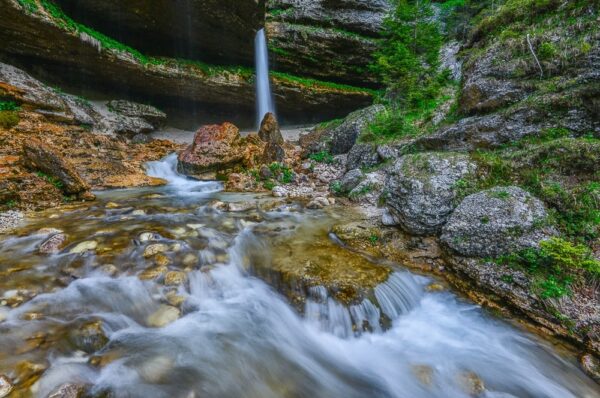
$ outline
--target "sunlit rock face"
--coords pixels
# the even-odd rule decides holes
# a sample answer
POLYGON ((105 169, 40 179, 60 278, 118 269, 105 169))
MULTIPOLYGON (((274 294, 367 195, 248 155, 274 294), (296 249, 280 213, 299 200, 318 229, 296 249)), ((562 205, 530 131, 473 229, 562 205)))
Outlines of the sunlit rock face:
POLYGON ((264 22, 264 0, 160 0, 156 1, 136 0, 123 1, 117 0, 96 1, 92 0, 57 0, 67 14, 79 21, 120 41, 149 54, 202 60, 209 63, 231 63, 251 65, 253 58, 253 41, 255 33, 264 22))

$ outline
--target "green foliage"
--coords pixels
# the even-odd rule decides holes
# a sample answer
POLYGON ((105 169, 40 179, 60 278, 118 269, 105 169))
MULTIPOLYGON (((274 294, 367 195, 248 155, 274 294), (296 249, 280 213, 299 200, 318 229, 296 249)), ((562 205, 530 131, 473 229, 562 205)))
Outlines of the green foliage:
POLYGON ((333 180, 330 184, 330 191, 336 195, 340 196, 341 195, 343 194, 342 189, 342 185, 340 181, 338 180, 334 181, 333 180))
POLYGON ((34 13, 38 11, 38 6, 36 1, 34 0, 18 0, 19 4, 28 12, 30 13, 34 13))
POLYGON ((263 187, 269 191, 273 189, 276 185, 273 181, 269 180, 268 180, 263 183, 263 187))
POLYGON ((555 46, 555 45, 549 42, 544 42, 538 47, 537 52, 538 55, 541 60, 549 60, 555 57, 558 51, 555 46))
POLYGON ((312 154, 311 153, 308 157, 309 159, 314 161, 318 163, 323 163, 330 164, 334 162, 334 157, 327 151, 322 151, 312 154))
POLYGON ((62 190, 64 186, 64 184, 60 180, 53 176, 51 176, 40 171, 39 171, 35 174, 39 177, 43 179, 57 188, 57 189, 62 190))
POLYGON ((11 101, 0 101, 0 111, 16 111, 20 110, 20 108, 15 102, 11 101))
POLYGON ((367 184, 358 189, 357 191, 356 189, 351 192, 348 196, 349 198, 354 200, 358 199, 372 191, 374 188, 371 184, 367 184))
POLYGON ((318 80, 309 78, 301 77, 282 72, 272 71, 269 73, 275 79, 281 80, 284 82, 296 84, 311 88, 320 89, 327 89, 345 92, 352 92, 363 93, 375 96, 378 92, 371 89, 343 84, 318 80))
POLYGON ((379 50, 375 53, 376 61, 372 67, 373 71, 379 74, 386 85, 390 96, 406 106, 413 106, 420 101, 432 97, 432 84, 436 79, 439 62, 439 54, 442 39, 438 25, 433 18, 433 11, 429 0, 397 0, 395 9, 391 16, 385 20, 385 28, 383 40, 379 50))
POLYGON ((374 233, 369 236, 369 241, 371 245, 376 245, 379 241, 380 238, 379 237, 377 234, 374 233))
POLYGON ((574 244, 560 238, 553 238, 540 243, 540 248, 531 248, 496 259, 497 263, 504 264, 515 268, 524 270, 534 277, 534 289, 539 296, 544 299, 561 297, 570 293, 570 286, 574 281, 588 277, 596 280, 600 278, 600 262, 594 259, 590 249, 583 244, 574 244))

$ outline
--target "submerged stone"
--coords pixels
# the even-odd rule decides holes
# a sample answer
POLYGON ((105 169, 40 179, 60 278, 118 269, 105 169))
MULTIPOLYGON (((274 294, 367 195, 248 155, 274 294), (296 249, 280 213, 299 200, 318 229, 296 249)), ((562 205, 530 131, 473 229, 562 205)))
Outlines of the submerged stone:
POLYGON ((89 240, 91 241, 85 241, 78 244, 69 251, 72 254, 80 254, 84 253, 88 251, 92 251, 96 249, 98 245, 98 242, 89 240))
POLYGON ((146 319, 148 326, 158 328, 163 327, 175 321, 179 318, 180 314, 180 310, 175 307, 167 305, 160 305, 159 309, 153 313, 146 319))

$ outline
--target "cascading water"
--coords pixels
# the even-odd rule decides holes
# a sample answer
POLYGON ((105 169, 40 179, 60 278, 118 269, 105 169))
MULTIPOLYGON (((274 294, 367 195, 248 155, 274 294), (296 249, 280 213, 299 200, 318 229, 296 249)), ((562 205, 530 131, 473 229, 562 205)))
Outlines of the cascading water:
POLYGON ((266 36, 264 29, 262 29, 257 32, 255 40, 255 56, 256 78, 256 90, 257 112, 257 125, 259 126, 266 113, 275 113, 269 76, 269 69, 268 52, 266 36))
MULTIPOLYGON (((17 285, 1 299, 13 298, 27 282, 45 288, 37 297, 15 309, 0 308, 0 374, 10 374, 23 361, 44 364, 47 368, 28 396, 45 397, 63 383, 89 384, 93 397, 109 390, 112 397, 306 398, 600 398, 596 386, 569 361, 557 355, 549 345, 492 317, 449 292, 428 292, 425 288, 431 279, 399 269, 362 299, 349 305, 338 302, 327 288, 318 284, 308 289, 303 315, 294 309, 286 297, 252 273, 262 263, 281 262, 299 241, 327 237, 331 221, 323 211, 296 212, 282 201, 281 206, 237 212, 221 212, 210 205, 214 198, 224 201, 255 200, 255 196, 212 192, 179 201, 174 198, 193 184, 204 188, 206 183, 183 179, 174 170, 174 157, 148 165, 152 174, 169 179, 168 187, 99 193, 99 202, 86 209, 75 209, 53 218, 43 217, 29 228, 37 232, 0 240, 0 264, 8 269, 19 269, 8 278, 0 278, 0 293, 11 281, 17 285), (109 342, 94 353, 74 349, 70 333, 82 323, 100 319, 109 342), (160 272, 145 250, 152 245, 161 246, 170 270, 188 268, 186 282, 175 286, 166 282, 166 276, 142 277, 143 272, 160 272), (40 227, 60 227, 73 243, 53 256, 40 256, 36 250, 46 237, 40 227), (71 253, 73 245, 92 240, 98 243, 95 251, 71 253), (72 275, 68 285, 52 285, 57 276, 72 275), (175 294, 184 299, 177 310, 169 299, 175 294), (119 207, 103 206, 107 200, 118 201, 119 207), (157 313, 169 322, 156 326, 157 313), (361 323, 370 325, 367 332, 355 330, 361 323), (292 248, 279 253, 274 246, 286 247, 292 248)), ((297 264, 302 269, 312 267, 306 264, 297 264)))

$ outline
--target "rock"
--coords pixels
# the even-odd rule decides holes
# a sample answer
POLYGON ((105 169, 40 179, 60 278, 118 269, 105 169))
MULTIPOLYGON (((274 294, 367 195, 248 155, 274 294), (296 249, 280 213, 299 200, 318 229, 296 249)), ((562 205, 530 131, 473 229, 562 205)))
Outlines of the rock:
POLYGON ((288 194, 288 192, 284 187, 280 186, 275 186, 272 190, 272 195, 275 197, 286 197, 288 194))
POLYGON ((154 107, 149 105, 139 104, 134 102, 123 100, 114 100, 107 103, 109 109, 121 115, 142 119, 151 124, 155 130, 166 122, 167 116, 165 113, 154 107))
POLYGON ((283 137, 280 131, 279 125, 276 119, 274 114, 269 112, 264 117, 261 123, 260 128, 258 134, 261 140, 267 143, 278 144, 280 145, 284 143, 283 137))
POLYGON ((378 37, 383 26, 384 19, 392 9, 392 5, 387 0, 372 0, 368 1, 358 0, 331 1, 315 0, 275 0, 267 2, 270 10, 286 10, 286 12, 280 13, 279 18, 284 21, 308 25, 332 27, 373 37, 378 37))
POLYGON ((49 394, 47 398, 83 398, 86 394, 87 390, 87 386, 79 384, 67 383, 69 384, 64 384, 59 387, 49 394))
POLYGON ((354 169, 349 171, 348 171, 340 181, 340 188, 341 192, 345 193, 349 192, 357 186, 364 178, 364 173, 359 169, 354 169))
POLYGON ((7 232, 15 228, 23 221, 24 217, 23 213, 19 211, 15 210, 11 210, 4 212, 0 212, 0 233, 7 232))
POLYGON ((452 41, 443 45, 440 51, 441 60, 441 66, 440 64, 442 70, 449 70, 451 78, 456 81, 460 81, 462 76, 462 62, 458 60, 457 54, 460 50, 460 43, 456 41, 452 41))
POLYGON ((103 348, 109 341, 103 330, 101 321, 97 320, 97 321, 88 322, 75 329, 72 329, 69 333, 69 338, 71 342, 76 348, 89 354, 96 352, 103 348))
POLYGON ((360 144, 360 143, 353 146, 348 154, 346 169, 349 170, 360 168, 369 168, 375 166, 381 162, 377 147, 373 145, 369 144, 360 144))
POLYGON ((81 254, 86 252, 95 250, 98 246, 98 242, 91 240, 90 241, 86 241, 78 243, 77 245, 69 250, 69 253, 74 254, 81 254))
POLYGON ((556 233, 553 228, 545 227, 547 213, 543 203, 539 200, 520 188, 512 187, 497 187, 471 195, 465 198, 456 209, 444 227, 442 232, 441 241, 450 248, 459 254, 470 257, 495 257, 530 247, 537 247, 541 240, 547 239, 556 233))
POLYGON ((152 232, 144 232, 139 235, 139 241, 143 243, 145 242, 152 241, 156 241, 161 239, 161 237, 159 234, 152 232))
POLYGON ((399 155, 398 150, 394 147, 390 145, 386 144, 382 144, 382 145, 377 146, 377 153, 381 159, 383 161, 387 161, 394 160, 399 157, 399 155))
POLYGON ((52 235, 43 242, 41 244, 38 249, 39 253, 44 254, 54 254, 60 252, 65 243, 67 238, 65 234, 61 233, 57 233, 52 235))
POLYGON ((379 77, 368 68, 373 61, 373 54, 377 48, 377 43, 376 39, 359 35, 350 34, 335 28, 306 25, 281 21, 268 22, 265 26, 270 49, 276 49, 280 51, 270 51, 270 57, 273 67, 280 71, 288 72, 292 74, 311 77, 322 80, 349 84, 364 87, 378 87, 379 77))
POLYGON ((341 124, 325 135, 331 140, 329 144, 330 152, 335 155, 349 152, 355 144, 358 137, 362 132, 375 118, 377 114, 385 109, 383 105, 378 104, 354 112, 347 116, 341 124))
POLYGON ((262 165, 259 171, 259 175, 263 180, 267 180, 273 177, 273 174, 267 165, 262 165))
POLYGON ((139 274, 138 277, 141 280, 152 280, 157 278, 167 273, 169 269, 165 266, 157 266, 155 267, 151 267, 146 269, 139 274))
POLYGON ((458 381, 461 387, 466 393, 472 396, 478 396, 485 392, 485 385, 483 381, 476 373, 472 372, 464 372, 460 374, 458 381))
POLYGON ((62 184, 59 188, 67 194, 77 194, 88 193, 90 187, 81 177, 69 160, 61 156, 57 150, 35 138, 32 138, 25 142, 23 148, 23 159, 27 167, 33 170, 42 172, 57 179, 62 184))
MULTIPOLYGON (((248 120, 254 117, 254 79, 251 74, 226 68, 211 68, 211 73, 207 73, 206 68, 196 66, 173 59, 158 64, 146 61, 144 57, 112 46, 104 46, 85 32, 74 32, 54 19, 48 17, 47 11, 31 13, 25 11, 18 2, 7 2, 0 25, 0 42, 5 43, 0 49, 0 57, 33 73, 36 65, 44 64, 49 66, 35 70, 37 76, 60 85, 76 87, 85 86, 100 92, 110 87, 133 98, 147 99, 157 103, 173 104, 178 101, 202 109, 215 108, 222 114, 248 120), (70 73, 74 69, 79 73, 70 73)), ((373 93, 367 90, 342 90, 323 84, 309 84, 281 75, 272 78, 274 94, 278 97, 278 111, 280 116, 299 123, 301 115, 309 114, 323 119, 340 117, 355 109, 366 106, 372 102, 373 93)), ((216 31, 214 21, 230 20, 231 10, 239 7, 239 2, 228 0, 229 5, 212 0, 213 5, 222 15, 211 20, 210 31, 216 31)), ((89 18, 99 18, 110 30, 109 35, 124 31, 114 26, 130 27, 130 22, 115 25, 109 22, 112 18, 104 19, 92 12, 80 16, 86 18, 76 20, 84 23, 89 18)), ((244 48, 253 56, 253 34, 239 36, 219 36, 220 44, 214 48, 219 55, 236 53, 222 50, 223 38, 241 37, 250 44, 244 48)), ((145 23, 146 34, 135 36, 147 44, 156 42, 147 38, 149 33, 155 32, 156 24, 165 21, 162 15, 158 20, 145 23)), ((246 5, 250 4, 262 14, 264 9, 263 1, 243 0, 246 5)), ((179 40, 171 43, 167 48, 189 49, 179 40)), ((219 57, 209 56, 207 51, 193 51, 192 55, 204 54, 210 63, 219 57)), ((162 6, 170 9, 169 14, 177 10, 168 1, 162 1, 162 6)), ((112 16, 125 15, 147 18, 147 15, 114 13, 111 8, 112 16)), ((253 26, 263 26, 264 18, 253 20, 253 26)), ((80 3, 70 0, 76 11, 81 11, 80 3)), ((192 0, 195 9, 206 1, 192 0)), ((195 15, 209 15, 208 9, 202 9, 195 15)), ((117 6, 119 10, 130 7, 121 2, 117 6)), ((193 26, 194 37, 198 37, 198 26, 193 26)), ((181 25, 170 24, 168 29, 172 30, 181 25)), ((87 1, 97 7, 106 7, 95 2, 87 1)), ((184 29, 186 38, 190 37, 188 28, 184 29)), ((137 118, 128 119, 144 121, 137 118)))
POLYGON ((154 256, 159 253, 163 253, 169 250, 169 249, 168 245, 164 244, 156 243, 158 244, 151 244, 146 247, 143 253, 144 258, 149 258, 154 256))
POLYGON ((117 0, 107 0, 101 3, 90 0, 57 0, 66 13, 74 19, 101 32, 146 54, 167 56, 173 58, 197 59, 199 55, 202 61, 220 64, 251 64, 253 60, 253 38, 264 20, 265 9, 263 1, 247 0, 191 0, 185 4, 184 14, 168 0, 156 0, 151 5, 144 2, 136 3, 124 3, 117 0), (193 29, 195 34, 190 34, 188 29, 193 29))
POLYGON ((408 232, 419 235, 434 234, 440 231, 455 207, 456 183, 470 173, 475 172, 475 166, 466 155, 447 153, 423 153, 403 156, 390 168, 384 188, 387 193, 386 205, 396 224, 408 232))
POLYGON ((353 189, 348 194, 349 199, 356 202, 368 203, 375 206, 377 206, 384 188, 386 176, 382 171, 376 171, 371 173, 366 174, 364 179, 353 189))
POLYGON ((321 209, 321 208, 329 206, 330 204, 328 199, 324 197, 316 197, 316 198, 309 202, 306 207, 309 209, 321 209))
POLYGON ((118 203, 114 202, 108 202, 105 206, 105 208, 110 209, 116 209, 121 207, 118 203))
POLYGON ((262 160, 263 162, 268 164, 274 162, 282 162, 285 157, 285 152, 283 148, 284 141, 277 121, 275 117, 272 113, 267 113, 262 120, 258 135, 262 141, 267 142, 263 153, 262 160))
POLYGON ((165 267, 171 264, 171 260, 168 257, 161 253, 159 253, 154 256, 154 262, 157 267, 165 267))
POLYGON ((187 279, 187 277, 185 273, 180 271, 171 271, 166 273, 164 283, 168 286, 175 286, 183 284, 187 279))
POLYGON ((149 327, 156 327, 158 328, 163 327, 177 320, 180 315, 180 311, 175 307, 167 305, 160 305, 159 309, 152 314, 147 318, 147 323, 149 327))
POLYGON ((191 253, 189 253, 185 255, 182 261, 182 264, 187 267, 191 267, 196 265, 198 261, 198 257, 195 255, 191 253))
POLYGON ((595 380, 596 382, 600 382, 600 360, 591 354, 587 353, 581 356, 579 360, 581 366, 585 373, 595 380))
POLYGON ((411 368, 412 372, 421 384, 427 387, 429 387, 433 385, 434 370, 431 366, 425 365, 413 365, 411 368))
POLYGON ((194 176, 205 179, 215 179, 217 173, 233 169, 242 165, 244 158, 244 141, 241 137, 238 128, 230 123, 225 123, 221 125, 208 125, 203 127, 196 133, 193 143, 178 156, 178 171, 185 174, 194 176))
POLYGON ((0 398, 2 398, 6 397, 10 394, 13 389, 12 381, 6 376, 0 374, 0 398))

